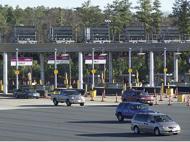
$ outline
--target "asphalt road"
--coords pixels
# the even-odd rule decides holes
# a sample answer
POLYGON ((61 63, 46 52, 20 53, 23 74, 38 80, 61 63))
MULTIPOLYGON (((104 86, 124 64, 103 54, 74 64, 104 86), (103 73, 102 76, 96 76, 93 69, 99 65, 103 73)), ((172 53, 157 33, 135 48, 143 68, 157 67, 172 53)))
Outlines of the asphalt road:
POLYGON ((40 105, 29 105, 19 106, 25 109, 4 110, 0 110, 0 140, 3 141, 37 141, 35 140, 42 141, 63 141, 67 140, 78 141, 118 141, 158 141, 158 140, 165 141, 179 141, 190 140, 190 107, 187 107, 183 104, 174 104, 171 106, 166 105, 153 106, 153 109, 168 114, 176 120, 181 126, 182 130, 181 134, 177 135, 167 136, 160 136, 156 137, 150 134, 135 135, 131 132, 130 127, 130 122, 126 121, 123 123, 118 123, 114 115, 116 106, 114 105, 99 106, 99 105, 79 107, 78 105, 74 105, 69 107, 62 105, 56 107, 52 107, 52 105, 40 105))

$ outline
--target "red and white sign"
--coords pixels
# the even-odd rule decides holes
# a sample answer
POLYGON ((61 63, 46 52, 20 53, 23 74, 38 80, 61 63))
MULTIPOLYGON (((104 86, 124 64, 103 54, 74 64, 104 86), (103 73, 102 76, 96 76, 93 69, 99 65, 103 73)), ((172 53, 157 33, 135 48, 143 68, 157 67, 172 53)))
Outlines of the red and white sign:
MULTIPOLYGON (((67 54, 62 54, 61 56, 57 56, 56 59, 56 64, 69 64, 70 60, 70 56, 67 54)), ((48 59, 48 64, 54 64, 55 58, 54 60, 54 56, 50 56, 48 59)))
MULTIPOLYGON (((19 57, 18 60, 18 66, 32 66, 33 59, 30 57, 19 57)), ((16 58, 14 57, 12 58, 11 59, 11 66, 16 66, 16 58)))
MULTIPOLYGON (((98 55, 95 55, 94 58, 94 64, 106 64, 107 54, 102 54, 98 55)), ((85 57, 85 64, 92 64, 92 55, 89 55, 85 57)))

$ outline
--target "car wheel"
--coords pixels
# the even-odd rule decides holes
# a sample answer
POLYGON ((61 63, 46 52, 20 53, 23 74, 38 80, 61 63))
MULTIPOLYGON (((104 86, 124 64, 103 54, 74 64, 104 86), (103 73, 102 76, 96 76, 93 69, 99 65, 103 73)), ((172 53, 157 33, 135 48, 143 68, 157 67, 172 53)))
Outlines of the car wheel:
POLYGON ((134 126, 134 132, 135 134, 139 134, 140 132, 140 130, 138 126, 134 126))
POLYGON ((155 128, 154 130, 154 134, 155 136, 159 136, 160 135, 160 131, 159 128, 155 128))
POLYGON ((71 102, 68 100, 66 100, 66 104, 67 106, 71 106, 71 102))
POLYGON ((84 103, 80 103, 80 106, 84 106, 84 103))
POLYGON ((124 120, 124 118, 122 114, 120 113, 118 113, 117 116, 117 118, 119 122, 123 122, 124 120))
POLYGON ((54 97, 53 102, 56 107, 58 104, 58 102, 54 97))

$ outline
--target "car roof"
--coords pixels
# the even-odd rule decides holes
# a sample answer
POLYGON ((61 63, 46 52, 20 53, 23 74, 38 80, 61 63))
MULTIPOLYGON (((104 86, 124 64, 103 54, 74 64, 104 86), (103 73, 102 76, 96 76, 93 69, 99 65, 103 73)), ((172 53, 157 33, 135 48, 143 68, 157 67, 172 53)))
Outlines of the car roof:
POLYGON ((144 89, 140 90, 134 89, 128 89, 130 90, 126 90, 126 92, 132 92, 130 91, 137 92, 145 92, 145 90, 144 89))
POLYGON ((144 103, 136 102, 122 102, 119 104, 126 104, 139 105, 144 103))
POLYGON ((144 112, 146 113, 142 112, 144 113, 136 113, 139 114, 147 114, 152 116, 156 116, 165 115, 167 115, 159 112, 144 112))

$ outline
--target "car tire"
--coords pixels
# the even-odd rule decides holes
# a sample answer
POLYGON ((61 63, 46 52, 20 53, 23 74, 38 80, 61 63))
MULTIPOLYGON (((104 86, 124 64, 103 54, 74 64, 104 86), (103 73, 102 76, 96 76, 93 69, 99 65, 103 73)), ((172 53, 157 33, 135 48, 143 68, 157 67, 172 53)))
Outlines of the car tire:
POLYGON ((58 104, 58 102, 54 97, 53 102, 56 107, 58 104))
POLYGON ((155 128, 154 131, 154 135, 156 136, 160 136, 160 132, 159 128, 155 128))
POLYGON ((140 134, 140 130, 138 126, 134 126, 134 130, 133 128, 134 134, 140 134))
POLYGON ((124 120, 124 118, 122 114, 120 113, 118 113, 117 116, 117 118, 119 122, 123 122, 124 120))
POLYGON ((80 103, 80 106, 84 106, 84 103, 80 103))
POLYGON ((67 106, 71 106, 71 102, 68 100, 66 100, 66 104, 67 106))

